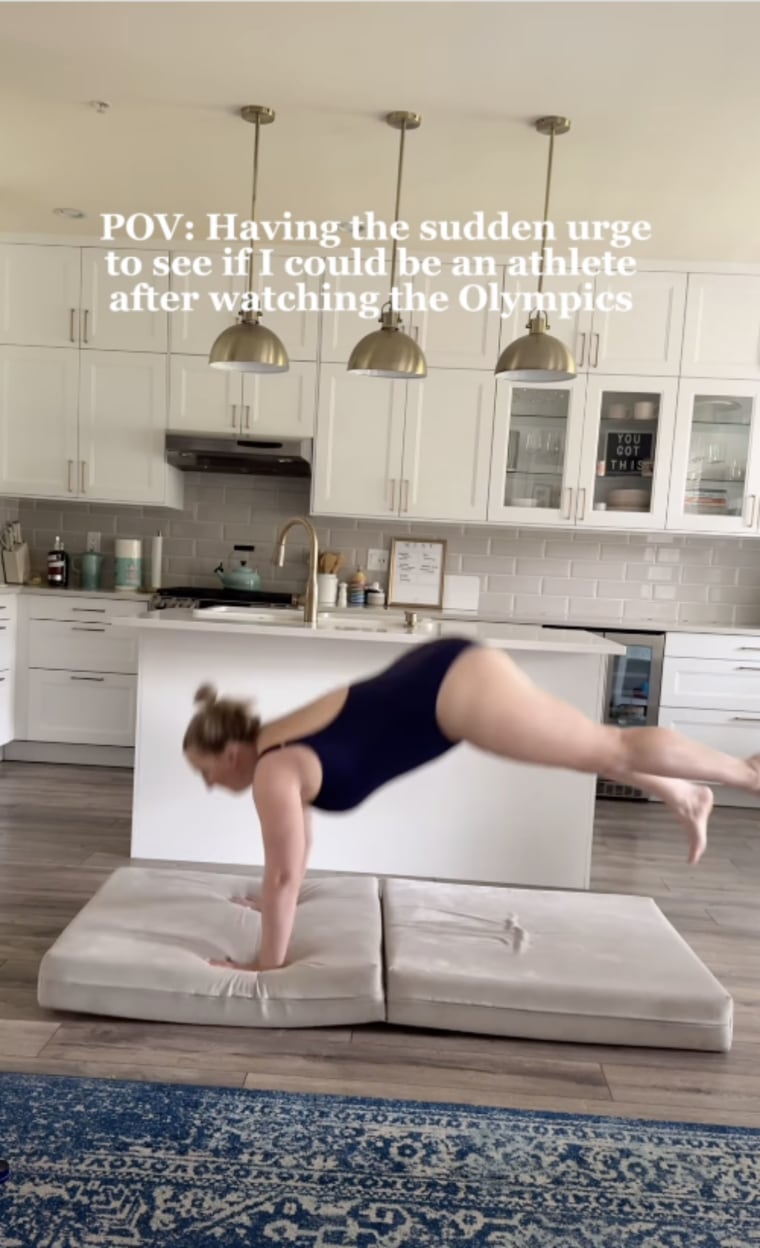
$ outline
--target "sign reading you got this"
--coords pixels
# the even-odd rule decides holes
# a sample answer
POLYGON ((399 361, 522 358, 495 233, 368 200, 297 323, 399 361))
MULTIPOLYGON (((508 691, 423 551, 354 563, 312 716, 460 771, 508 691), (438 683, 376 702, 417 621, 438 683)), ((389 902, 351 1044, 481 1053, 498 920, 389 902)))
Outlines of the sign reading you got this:
POLYGON ((625 430, 608 431, 606 440, 605 461, 605 470, 607 475, 642 475, 642 470, 650 465, 653 458, 654 433, 625 430))

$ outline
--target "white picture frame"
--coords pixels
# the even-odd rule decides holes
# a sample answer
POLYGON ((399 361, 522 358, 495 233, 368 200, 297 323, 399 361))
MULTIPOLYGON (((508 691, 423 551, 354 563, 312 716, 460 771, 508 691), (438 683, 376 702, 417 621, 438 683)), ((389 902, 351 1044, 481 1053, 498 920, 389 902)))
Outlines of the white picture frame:
POLYGON ((387 606, 441 609, 443 605, 444 579, 446 560, 446 539, 437 539, 404 537, 392 539, 390 556, 387 606))

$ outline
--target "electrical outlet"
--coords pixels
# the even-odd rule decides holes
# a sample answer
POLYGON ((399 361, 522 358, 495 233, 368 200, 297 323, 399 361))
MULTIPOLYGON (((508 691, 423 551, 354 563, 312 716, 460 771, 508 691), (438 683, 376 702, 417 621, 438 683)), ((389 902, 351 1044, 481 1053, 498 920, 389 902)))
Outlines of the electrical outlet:
POLYGON ((367 571, 373 571, 384 572, 388 571, 389 561, 389 551, 382 549, 368 549, 367 571))
POLYGON ((87 532, 86 549, 89 552, 100 552, 101 546, 101 536, 100 532, 87 532))

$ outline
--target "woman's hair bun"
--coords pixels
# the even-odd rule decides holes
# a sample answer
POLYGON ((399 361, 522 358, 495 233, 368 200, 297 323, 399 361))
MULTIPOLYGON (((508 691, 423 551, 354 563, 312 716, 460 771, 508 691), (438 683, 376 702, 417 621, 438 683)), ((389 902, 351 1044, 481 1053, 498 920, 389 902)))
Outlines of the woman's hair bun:
POLYGON ((214 705, 217 700, 217 690, 212 684, 203 684, 197 689, 194 700, 194 703, 204 708, 208 708, 214 705))

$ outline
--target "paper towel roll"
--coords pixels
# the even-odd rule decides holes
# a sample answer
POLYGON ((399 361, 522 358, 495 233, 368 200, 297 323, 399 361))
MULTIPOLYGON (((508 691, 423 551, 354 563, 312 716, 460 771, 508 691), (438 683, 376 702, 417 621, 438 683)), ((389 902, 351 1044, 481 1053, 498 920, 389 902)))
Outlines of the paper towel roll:
POLYGON ((140 590, 142 581, 142 539, 116 539, 114 548, 115 558, 115 582, 114 587, 117 592, 136 592, 140 590))
POLYGON ((151 539, 149 579, 149 588, 152 590, 158 590, 162 584, 162 555, 163 537, 160 532, 151 539))

